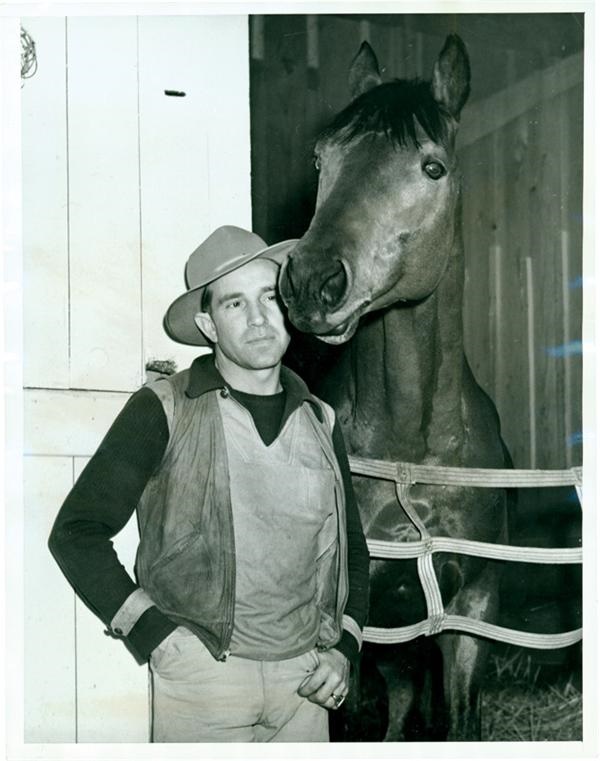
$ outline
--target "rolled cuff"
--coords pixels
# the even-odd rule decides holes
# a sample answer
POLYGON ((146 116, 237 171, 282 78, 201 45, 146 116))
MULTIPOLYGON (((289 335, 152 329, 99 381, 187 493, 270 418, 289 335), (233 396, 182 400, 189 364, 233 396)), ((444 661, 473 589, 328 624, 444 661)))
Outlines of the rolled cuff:
POLYGON ((111 621, 110 628, 114 634, 120 637, 127 637, 136 623, 146 610, 154 606, 154 602, 142 588, 136 588, 127 598, 121 607, 120 607, 111 621))

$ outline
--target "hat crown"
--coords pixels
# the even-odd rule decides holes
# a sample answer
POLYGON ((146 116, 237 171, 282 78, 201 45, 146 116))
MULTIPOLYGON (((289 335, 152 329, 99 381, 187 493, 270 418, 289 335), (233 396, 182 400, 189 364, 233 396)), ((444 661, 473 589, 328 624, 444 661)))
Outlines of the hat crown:
POLYGON ((188 260, 185 269, 185 278, 188 289, 196 288, 214 280, 229 271, 238 261, 242 262, 246 258, 265 249, 267 245, 259 235, 235 226, 222 226, 217 229, 193 251, 188 260))

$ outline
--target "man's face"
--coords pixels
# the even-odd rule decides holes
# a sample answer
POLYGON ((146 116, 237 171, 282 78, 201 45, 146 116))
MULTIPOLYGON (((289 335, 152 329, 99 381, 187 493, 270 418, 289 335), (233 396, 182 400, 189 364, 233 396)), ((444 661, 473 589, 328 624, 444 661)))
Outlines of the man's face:
POLYGON ((211 283, 210 312, 201 312, 196 315, 196 321, 199 327, 215 345, 216 356, 222 355, 239 367, 250 370, 261 370, 277 366, 289 344, 290 338, 286 328, 276 293, 278 267, 274 262, 264 259, 256 259, 211 283))

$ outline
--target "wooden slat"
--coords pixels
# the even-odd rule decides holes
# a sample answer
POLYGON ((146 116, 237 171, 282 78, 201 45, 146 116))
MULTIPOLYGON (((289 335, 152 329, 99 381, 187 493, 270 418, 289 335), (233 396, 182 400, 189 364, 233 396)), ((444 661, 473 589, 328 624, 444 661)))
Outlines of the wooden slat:
POLYGON ((556 152, 560 151, 560 115, 566 105, 565 94, 554 96, 549 91, 539 107, 539 121, 540 171, 535 192, 530 195, 536 197, 537 205, 531 209, 533 219, 541 219, 544 223, 532 226, 538 235, 539 244, 532 248, 532 257, 535 271, 535 286, 536 308, 539 315, 536 340, 538 350, 536 386, 538 402, 536 412, 539 446, 538 467, 563 467, 567 465, 564 422, 565 398, 565 366, 571 359, 565 356, 562 337, 562 317, 564 306, 562 298, 561 207, 566 200, 562 198, 563 187, 562 166, 563 159, 557 157, 556 152))
POLYGON ((175 343, 167 337, 162 328, 164 314, 170 302, 185 290, 184 267, 191 252, 220 224, 234 224, 248 228, 251 224, 248 82, 247 75, 248 29, 243 17, 162 17, 146 16, 139 19, 141 203, 143 322, 143 359, 173 359, 181 370, 188 365, 199 350, 175 343), (166 96, 165 89, 185 93, 183 97, 166 96), (215 66, 219 66, 219 76, 215 76, 215 66))
POLYGON ((360 46, 360 28, 358 22, 347 18, 338 18, 331 16, 320 16, 320 51, 321 73, 319 95, 323 117, 330 121, 333 116, 350 102, 350 94, 348 82, 349 67, 360 46))
POLYGON ((269 173, 268 165, 269 139, 267 124, 269 109, 269 100, 270 84, 267 74, 269 69, 268 42, 271 37, 267 34, 268 24, 268 17, 258 16, 250 16, 251 39, 253 39, 255 24, 259 24, 262 30, 261 58, 252 56, 250 63, 250 97, 252 118, 250 124, 252 160, 251 185, 252 197, 252 229, 269 242, 269 205, 268 193, 269 183, 268 179, 269 173))
POLYGON ((48 537, 58 510, 72 483, 72 461, 69 457, 51 458, 25 458, 24 469, 24 584, 25 594, 24 685, 25 693, 24 716, 24 738, 26 742, 51 743, 61 742, 70 743, 76 740, 76 720, 75 601, 73 592, 47 548, 48 537))
POLYGON ((69 17, 67 26, 68 60, 68 131, 70 212, 71 324, 71 385, 79 388, 132 389, 141 383, 141 335, 138 141, 136 23, 134 17, 69 17))
POLYGON ((541 75, 537 72, 509 86, 508 91, 502 91, 471 105, 467 104, 463 118, 465 126, 460 135, 459 144, 464 146, 498 129, 530 110, 541 97, 557 95, 579 84, 583 79, 583 54, 576 53, 544 70, 541 75))
POLYGON ((463 313, 465 350, 476 379, 490 394, 493 390, 493 353, 490 349, 490 336, 487 329, 491 305, 490 290, 490 259, 488 252, 497 223, 494 213, 495 209, 491 199, 489 189, 495 187, 493 180, 494 164, 490 139, 485 139, 467 147, 460 155, 460 167, 463 178, 463 216, 470 221, 468 225, 463 225, 465 252, 465 280, 463 313))
POLYGON ((69 328, 68 313, 69 267, 68 257, 66 93, 65 20, 61 18, 28 17, 23 24, 35 42, 38 60, 42 62, 33 77, 27 80, 21 92, 22 101, 23 265, 23 295, 24 323, 23 372, 25 385, 56 387, 67 387, 69 383, 69 328))
POLYGON ((528 380, 527 384, 528 394, 529 451, 529 457, 530 467, 534 468, 538 466, 537 451, 537 430, 536 407, 537 398, 536 391, 536 359, 538 355, 535 346, 535 302, 533 290, 533 266, 531 256, 526 256, 525 261, 525 278, 527 317, 526 337, 528 362, 528 380))
POLYGON ((24 448, 26 454, 56 456, 92 455, 118 413, 122 408, 128 398, 127 394, 101 392, 95 393, 89 392, 43 390, 25 390, 24 395, 24 448))
POLYGON ((503 128, 500 135, 499 146, 502 172, 498 178, 503 189, 499 217, 503 224, 502 238, 505 242, 503 249, 503 274, 504 314, 511 316, 502 323, 501 348, 496 385, 498 392, 496 401, 506 442, 513 458, 515 467, 532 467, 528 445, 529 437, 528 413, 527 302, 525 259, 529 251, 530 222, 527 204, 527 154, 530 148, 528 125, 526 118, 520 118, 503 128))
MULTIPOLYGON (((581 84, 568 91, 561 121, 565 128, 561 135, 561 154, 565 156, 561 161, 563 182, 562 191, 563 217, 563 228, 568 231, 568 284, 570 308, 566 316, 567 324, 567 343, 575 342, 582 339, 582 277, 583 251, 582 247, 583 207, 583 188, 581 167, 584 159, 583 122, 583 85, 581 84)), ((582 426, 582 354, 572 354, 567 359, 567 368, 570 379, 570 404, 567 397, 568 431, 565 445, 572 463, 582 463, 582 442, 581 438, 582 426)))
POLYGON ((198 23, 195 33, 194 27, 187 24, 190 44, 202 49, 202 57, 196 59, 205 71, 204 109, 209 160, 208 175, 205 179, 209 189, 209 220, 211 228, 226 224, 237 224, 247 228, 251 227, 251 185, 249 110, 248 17, 242 14, 237 15, 205 17, 193 20, 198 23), (198 46, 197 40, 201 36, 203 44, 198 46), (207 111, 211 118, 206 120, 207 111))
MULTIPOLYGON (((138 665, 133 657, 121 643, 105 635, 103 623, 78 599, 76 611, 77 663, 77 731, 78 742, 147 742, 149 738, 149 712, 147 667, 138 665)), ((138 538, 136 517, 132 517, 125 527, 114 539, 115 549, 124 566, 132 575, 138 538)), ((87 458, 76 458, 74 471, 76 479, 87 462, 87 458)))

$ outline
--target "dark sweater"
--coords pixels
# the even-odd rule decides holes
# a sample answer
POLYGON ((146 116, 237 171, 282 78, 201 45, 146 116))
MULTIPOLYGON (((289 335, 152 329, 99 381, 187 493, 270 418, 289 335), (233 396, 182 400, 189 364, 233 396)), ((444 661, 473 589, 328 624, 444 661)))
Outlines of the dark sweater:
MULTIPOLYGON (((150 477, 161 462, 169 438, 168 427, 162 403, 150 388, 142 388, 133 395, 118 416, 61 507, 50 536, 49 546, 65 575, 84 602, 108 625, 125 600, 138 586, 122 566, 110 541, 128 522, 150 477)), ((368 591, 368 554, 354 495, 346 452, 340 428, 336 422, 333 433, 333 443, 344 482, 347 518, 349 594, 345 612, 362 627, 366 620, 368 591)), ((250 395, 231 389, 232 395, 249 409, 261 436, 267 445, 278 435, 290 414, 311 395, 296 376, 282 372, 283 393, 265 397, 250 395)), ((137 658, 142 662, 177 625, 153 606, 143 614, 130 632, 128 639, 137 658)), ((193 362, 187 394, 193 396, 210 388, 221 388, 226 384, 206 356, 193 362)), ((336 647, 352 660, 357 654, 356 639, 345 630, 341 640, 336 647)))

